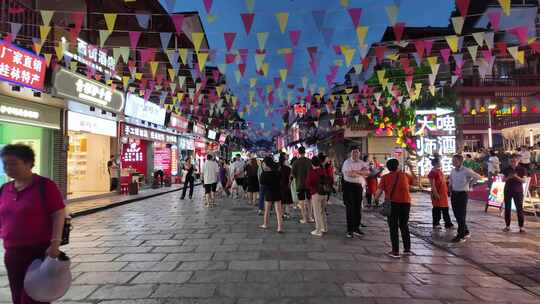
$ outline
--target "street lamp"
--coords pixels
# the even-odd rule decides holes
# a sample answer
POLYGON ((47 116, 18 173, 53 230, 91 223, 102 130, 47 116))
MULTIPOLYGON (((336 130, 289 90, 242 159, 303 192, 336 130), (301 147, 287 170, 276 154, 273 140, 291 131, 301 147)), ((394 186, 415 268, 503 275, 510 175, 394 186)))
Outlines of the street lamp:
POLYGON ((489 105, 488 106, 488 147, 491 149, 493 146, 492 127, 491 118, 491 111, 497 108, 497 105, 495 104, 491 104, 489 105))

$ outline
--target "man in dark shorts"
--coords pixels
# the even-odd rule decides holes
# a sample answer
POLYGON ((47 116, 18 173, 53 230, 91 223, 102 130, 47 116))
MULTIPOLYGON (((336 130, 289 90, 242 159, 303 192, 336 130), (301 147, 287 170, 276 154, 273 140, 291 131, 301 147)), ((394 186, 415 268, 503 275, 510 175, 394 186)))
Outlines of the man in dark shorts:
POLYGON ((240 186, 243 190, 245 195, 247 188, 246 190, 245 175, 245 164, 243 160, 241 159, 241 155, 237 154, 235 158, 235 160, 231 165, 231 169, 230 167, 231 174, 235 181, 237 185, 237 199, 240 199, 240 186))
POLYGON ((520 155, 513 155, 510 161, 510 166, 504 169, 503 173, 505 177, 504 198, 505 212, 505 220, 506 226, 503 230, 505 233, 510 231, 512 200, 516 208, 520 233, 524 233, 524 220, 523 207, 524 191, 523 184, 527 175, 527 169, 520 162, 520 155))
POLYGON ((215 193, 217 189, 217 185, 219 173, 219 168, 218 163, 214 161, 214 157, 210 154, 209 154, 203 168, 203 178, 205 193, 206 200, 205 207, 211 207, 215 205, 215 193))
POLYGON ((292 174, 296 182, 296 187, 298 195, 299 205, 301 212, 302 218, 300 221, 300 223, 304 224, 308 222, 314 222, 311 204, 309 203, 310 199, 310 191, 306 184, 307 175, 312 167, 311 160, 305 157, 305 148, 301 146, 298 150, 300 156, 294 163, 292 169, 292 174))

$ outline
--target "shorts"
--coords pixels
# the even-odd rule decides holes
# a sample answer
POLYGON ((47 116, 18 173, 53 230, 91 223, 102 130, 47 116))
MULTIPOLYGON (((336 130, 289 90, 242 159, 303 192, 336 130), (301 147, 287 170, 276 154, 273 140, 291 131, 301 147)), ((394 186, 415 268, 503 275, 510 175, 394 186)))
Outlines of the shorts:
POLYGON ((235 178, 235 179, 237 186, 241 186, 245 192, 246 188, 245 178, 235 178))
POLYGON ((212 192, 216 192, 217 188, 217 183, 214 183, 210 184, 204 184, 205 194, 210 194, 212 192))
POLYGON ((307 189, 300 189, 297 191, 298 199, 298 200, 303 201, 307 199, 308 201, 311 197, 311 195, 309 190, 307 189))

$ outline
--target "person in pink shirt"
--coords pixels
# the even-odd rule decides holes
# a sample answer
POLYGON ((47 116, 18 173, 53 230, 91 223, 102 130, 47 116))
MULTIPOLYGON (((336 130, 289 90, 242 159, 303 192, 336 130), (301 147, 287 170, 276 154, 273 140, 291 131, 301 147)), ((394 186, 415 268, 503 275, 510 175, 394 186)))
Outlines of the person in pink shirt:
POLYGON ((61 193, 55 183, 49 179, 32 173, 35 160, 34 151, 26 145, 16 144, 5 146, 0 153, 5 172, 13 180, 3 185, 0 194, 0 224, 1 230, 0 234, 5 250, 4 260, 7 271, 12 297, 12 303, 17 304, 43 303, 35 301, 28 296, 24 290, 24 278, 29 265, 36 259, 43 259, 46 255, 56 259, 60 253, 59 246, 60 246, 65 218, 65 207, 61 193))

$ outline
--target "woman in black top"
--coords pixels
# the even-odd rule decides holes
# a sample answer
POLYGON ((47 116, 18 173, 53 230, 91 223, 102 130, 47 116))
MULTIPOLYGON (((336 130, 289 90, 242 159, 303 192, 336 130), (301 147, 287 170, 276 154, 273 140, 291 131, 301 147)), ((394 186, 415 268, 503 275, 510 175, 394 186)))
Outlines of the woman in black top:
POLYGON ((281 176, 276 163, 274 162, 272 158, 267 156, 263 159, 262 167, 263 171, 261 175, 261 184, 265 186, 266 189, 265 194, 265 199, 264 222, 260 227, 264 229, 268 229, 269 215, 270 209, 274 203, 274 205, 277 221, 277 233, 283 233, 283 219, 281 201, 281 176))
POLYGON ((248 196, 249 202, 250 204, 254 205, 256 204, 257 196, 259 189, 258 169, 259 169, 258 165, 257 160, 256 158, 252 158, 246 168, 247 178, 247 190, 249 197, 248 196))
POLYGON ((283 215, 284 213, 284 219, 289 219, 290 208, 293 203, 292 195, 291 190, 291 168, 286 164, 287 154, 281 153, 279 158, 279 162, 281 177, 280 187, 281 195, 281 201, 284 209, 283 215))
POLYGON ((188 158, 185 163, 184 168, 187 171, 186 176, 184 181, 184 185, 181 198, 183 200, 185 197, 188 186, 188 184, 190 188, 189 199, 192 199, 194 188, 194 168, 190 158, 188 158))

